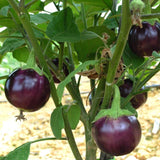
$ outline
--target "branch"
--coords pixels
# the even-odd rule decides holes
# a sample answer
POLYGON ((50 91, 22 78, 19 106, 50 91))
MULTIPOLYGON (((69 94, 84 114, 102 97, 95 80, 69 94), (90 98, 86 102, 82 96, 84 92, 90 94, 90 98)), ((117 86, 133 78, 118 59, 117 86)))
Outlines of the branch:
POLYGON ((112 87, 114 82, 114 78, 122 55, 127 41, 129 32, 132 24, 131 21, 131 16, 129 6, 129 0, 123 0, 122 3, 122 15, 121 28, 117 41, 115 50, 112 58, 110 62, 109 61, 109 66, 106 79, 105 93, 104 96, 105 97, 102 104, 101 108, 106 108, 106 106, 109 106, 110 101, 112 94, 112 87))
POLYGON ((72 151, 76 159, 77 160, 82 160, 82 158, 77 147, 74 137, 72 131, 70 127, 70 125, 68 121, 67 113, 63 110, 62 115, 63 113, 64 122, 65 126, 65 130, 68 140, 69 143, 72 151))
POLYGON ((160 13, 153 13, 151 14, 144 14, 140 16, 142 20, 143 19, 149 19, 156 18, 160 18, 160 13))

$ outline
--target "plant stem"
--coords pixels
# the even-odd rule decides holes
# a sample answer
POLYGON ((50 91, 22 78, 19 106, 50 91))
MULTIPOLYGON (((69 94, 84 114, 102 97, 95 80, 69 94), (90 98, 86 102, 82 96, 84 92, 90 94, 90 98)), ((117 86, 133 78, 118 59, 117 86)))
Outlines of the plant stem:
POLYGON ((17 4, 14 0, 8 0, 9 3, 13 8, 18 15, 20 14, 20 11, 17 4))
POLYGON ((90 79, 90 83, 91 93, 90 93, 92 98, 93 96, 94 98, 95 90, 95 84, 96 86, 95 81, 94 79, 90 79))
MULTIPOLYGON (((67 89, 74 100, 76 100, 78 104, 81 108, 81 116, 80 118, 83 123, 85 130, 86 149, 86 160, 95 160, 96 158, 96 150, 97 148, 92 138, 91 133, 91 127, 90 123, 89 118, 85 109, 83 103, 80 93, 79 88, 75 80, 75 77, 73 77, 72 80, 72 82, 66 86, 67 88, 67 89)), ((73 71, 74 69, 74 65, 72 57, 72 51, 71 47, 69 43, 67 43, 69 51, 69 59, 71 64, 70 66, 70 70, 73 71)))
POLYGON ((68 55, 70 64, 69 69, 71 72, 75 69, 72 55, 72 50, 71 45, 68 41, 67 43, 68 51, 69 54, 68 55))
POLYGON ((64 42, 60 42, 60 46, 59 57, 59 63, 58 67, 61 72, 63 72, 63 58, 64 46, 64 42))
POLYGON ((98 21, 100 18, 102 14, 101 13, 99 14, 94 15, 94 21, 93 26, 97 26, 98 21))
POLYGON ((77 86, 74 87, 70 82, 66 87, 73 99, 77 101, 78 104, 81 108, 81 118, 80 118, 83 123, 87 123, 85 122, 89 120, 88 119, 87 117, 88 117, 87 114, 87 113, 84 107, 80 94, 79 90, 75 87, 77 86))
MULTIPOLYGON (((87 119, 87 113, 84 107, 82 99, 80 93, 78 84, 76 82, 75 77, 72 77, 72 82, 66 86, 73 99, 76 100, 81 108, 81 121, 85 123, 85 122, 87 119)), ((70 43, 67 43, 69 56, 70 68, 69 66, 70 71, 73 71, 74 69, 74 64, 72 54, 72 49, 70 43)))
POLYGON ((64 123, 65 127, 65 131, 68 139, 69 144, 74 155, 76 159, 77 160, 82 160, 82 158, 77 147, 73 134, 69 123, 68 120, 67 113, 63 110, 62 114, 63 114, 64 123))
POLYGON ((67 0, 63 0, 63 8, 64 10, 67 6, 67 0))
POLYGON ((156 18, 160 18, 160 13, 153 13, 151 14, 143 14, 140 16, 142 20, 143 19, 149 19, 156 18))
POLYGON ((9 75, 3 75, 5 76, 0 76, 0 80, 7 79, 9 75))
POLYGON ((91 109, 89 111, 89 115, 90 121, 91 123, 94 119, 97 113, 100 108, 99 103, 100 105, 101 100, 102 100, 104 95, 104 91, 105 83, 106 79, 101 79, 97 88, 95 92, 94 98, 93 96, 92 99, 93 97, 92 102, 91 109))
MULTIPOLYGON (((53 137, 54 138, 51 137, 49 138, 44 138, 32 141, 30 141, 30 143, 34 143, 42 141, 51 140, 68 140, 66 138, 62 138, 58 139, 53 137)), ((28 143, 28 142, 27 141, 27 143, 28 143)))
POLYGON ((143 0, 143 1, 145 4, 145 6, 143 10, 144 10, 144 13, 149 14, 151 13, 151 7, 150 0, 143 0))
MULTIPOLYGON (((86 149, 86 160, 95 160, 96 158, 96 150, 97 148, 92 138, 91 133, 91 124, 89 120, 89 118, 85 109, 83 103, 80 93, 78 85, 75 80, 75 77, 73 77, 72 80, 72 82, 66 86, 67 88, 67 89, 74 100, 76 100, 78 104, 81 108, 81 116, 80 118, 83 123, 85 130, 86 149)), ((74 65, 72 55, 72 49, 69 43, 67 43, 69 54, 69 59, 71 64, 70 65, 70 71, 73 71, 74 69, 74 65)))
POLYGON ((56 4, 56 2, 53 2, 54 6, 56 7, 57 11, 60 11, 59 5, 56 4))
POLYGON ((85 125, 85 132, 86 146, 86 160, 96 160, 96 155, 97 147, 92 137, 91 131, 91 127, 90 124, 88 124, 87 127, 85 125), (88 127, 89 125, 90 127, 88 127))
POLYGON ((115 157, 101 151, 100 158, 100 160, 110 160, 114 158, 115 157))
POLYGON ((104 97, 105 97, 102 104, 101 108, 106 108, 106 106, 109 106, 110 101, 112 94, 114 79, 117 69, 119 63, 125 47, 128 37, 129 32, 131 27, 131 16, 129 6, 129 0, 123 0, 122 3, 122 15, 121 28, 116 45, 116 47, 112 58, 109 64, 106 80, 105 92, 104 97))
POLYGON ((87 24, 85 12, 84 4, 82 2, 81 5, 81 13, 82 19, 84 26, 85 31, 87 28, 87 24))

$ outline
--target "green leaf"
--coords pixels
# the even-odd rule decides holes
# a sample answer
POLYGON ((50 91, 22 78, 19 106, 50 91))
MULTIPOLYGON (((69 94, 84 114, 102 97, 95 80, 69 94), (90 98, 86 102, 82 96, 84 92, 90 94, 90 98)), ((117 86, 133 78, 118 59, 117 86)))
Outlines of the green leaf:
POLYGON ((27 62, 28 56, 29 56, 29 52, 28 48, 24 47, 20 48, 19 48, 13 51, 13 57, 19 61, 22 62, 27 62))
POLYGON ((59 98, 59 102, 61 102, 61 101, 63 94, 65 86, 70 82, 71 82, 71 78, 77 73, 83 70, 88 66, 90 65, 94 65, 99 62, 97 61, 99 60, 89 60, 91 61, 87 61, 82 64, 68 75, 65 79, 65 80, 60 83, 57 88, 57 93, 59 98))
POLYGON ((112 0, 97 0, 99 1, 95 0, 73 0, 77 3, 84 3, 89 5, 98 6, 106 8, 106 7, 111 8, 112 4, 112 0))
POLYGON ((48 14, 44 14, 40 13, 38 14, 30 15, 31 21, 32 22, 36 24, 46 23, 52 21, 52 17, 53 19, 52 15, 48 14))
POLYGON ((97 33, 90 31, 83 31, 85 32, 80 33, 80 39, 78 40, 84 41, 82 40, 87 40, 97 38, 101 38, 97 33))
POLYGON ((32 143, 26 143, 22 145, 11 152, 6 156, 5 160, 28 160, 29 155, 30 151, 30 144, 32 143))
POLYGON ((33 28, 34 33, 36 37, 37 38, 42 39, 40 38, 44 38, 44 36, 42 32, 41 32, 37 29, 33 28))
POLYGON ((93 123, 99 119, 108 115, 110 111, 110 109, 101 109, 96 116, 92 123, 93 123))
POLYGON ((104 46, 104 42, 98 37, 102 37, 103 35, 103 33, 107 33, 110 37, 108 40, 108 45, 112 44, 112 43, 115 39, 116 38, 115 33, 106 27, 104 26, 95 26, 97 27, 92 27, 88 28, 88 32, 93 32, 97 35, 94 36, 93 34, 93 39, 87 40, 83 40, 74 44, 75 49, 78 54, 78 57, 79 61, 84 62, 87 60, 95 59, 95 56, 98 49, 99 48, 104 46), (95 36, 98 35, 97 37, 95 36))
POLYGON ((117 12, 115 11, 111 12, 106 19, 105 19, 103 24, 108 28, 111 29, 116 29, 114 28, 119 27, 119 21, 121 14, 121 6, 119 7, 117 12))
POLYGON ((0 14, 0 26, 9 27, 15 27, 15 24, 13 20, 9 17, 1 16, 0 14))
POLYGON ((55 109, 54 110, 51 115, 50 123, 52 131, 54 135, 57 139, 61 138, 61 131, 64 127, 64 123, 62 113, 62 107, 58 107, 55 109))
POLYGON ((80 119, 81 109, 78 105, 74 105, 70 106, 68 111, 67 113, 69 124, 70 122, 71 129, 76 129, 77 126, 80 119))
POLYGON ((123 58, 123 62, 126 66, 130 66, 134 69, 138 68, 138 67, 144 63, 145 59, 142 57, 137 56, 135 53, 133 53, 129 47, 128 43, 127 42, 122 58, 123 58))
POLYGON ((0 49, 0 54, 2 54, 2 55, 8 52, 11 52, 25 44, 25 40, 16 38, 10 38, 6 39, 4 43, 3 44, 3 45, 0 49))
POLYGON ((58 13, 58 15, 54 16, 52 20, 49 24, 46 32, 47 36, 53 40, 61 42, 66 42, 64 41, 70 42, 74 42, 80 39, 80 32, 79 32, 74 20, 72 10, 70 8, 66 8, 58 13))
MULTIPOLYGON (((44 9, 44 2, 38 1, 35 2, 37 3, 33 3, 29 8, 29 12, 33 12, 32 11, 34 12, 39 11, 43 11, 44 9)), ((32 1, 30 0, 25 0, 25 4, 27 4, 32 1)))
POLYGON ((7 17, 9 8, 11 7, 9 6, 5 6, 1 8, 0 11, 0 15, 7 17))

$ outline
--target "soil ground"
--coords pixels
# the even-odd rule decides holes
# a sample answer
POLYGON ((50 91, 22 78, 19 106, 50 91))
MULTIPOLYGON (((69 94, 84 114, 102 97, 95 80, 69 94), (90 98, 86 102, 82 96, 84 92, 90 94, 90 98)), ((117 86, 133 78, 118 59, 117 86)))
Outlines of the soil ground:
MULTIPOLYGON (((31 113, 26 113, 27 120, 22 122, 15 120, 15 115, 19 114, 18 110, 6 101, 5 97, 2 92, 0 99, 0 156, 6 155, 6 154, 22 144, 29 141, 35 140, 41 138, 50 137, 54 137, 50 128, 50 116, 54 108, 54 104, 51 98, 41 110, 31 113)), ((155 121, 160 121, 160 89, 152 89, 148 94, 148 98, 146 103, 137 110, 139 114, 138 118, 141 124, 142 130, 142 138, 140 143, 134 151, 128 155, 115 158, 118 160, 127 159, 127 157, 132 155, 139 160, 145 160, 152 157, 156 157, 160 159, 160 131, 153 133, 153 127, 155 121)), ((31 145, 31 150, 29 160, 74 160, 72 153, 69 146, 66 141, 58 140, 53 141, 47 141, 35 143, 31 145)), ((85 149, 84 130, 83 126, 80 122, 77 127, 74 131, 74 136, 75 134, 77 144, 83 158, 85 157, 85 149)), ((90 92, 89 85, 89 80, 83 77, 81 85, 81 90, 84 101, 86 104, 86 100, 89 90, 90 92)), ((157 84, 159 83, 160 75, 159 73, 155 76, 149 81, 148 85, 157 84)), ((72 100, 68 95, 64 95, 63 100, 64 103, 68 103, 72 100)), ((65 136, 64 130, 62 133, 65 136)))

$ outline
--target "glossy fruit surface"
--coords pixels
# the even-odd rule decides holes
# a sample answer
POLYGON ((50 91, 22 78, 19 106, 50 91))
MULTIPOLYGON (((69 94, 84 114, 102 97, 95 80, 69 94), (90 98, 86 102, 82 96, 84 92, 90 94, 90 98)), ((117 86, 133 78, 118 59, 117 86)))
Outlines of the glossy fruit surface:
MULTIPOLYGON (((68 75, 69 73, 69 72, 67 67, 65 63, 63 63, 63 71, 66 77, 68 75)), ((53 79, 55 83, 60 83, 60 81, 54 73, 52 72, 53 79)), ((59 60, 60 59, 56 58, 51 61, 58 67, 59 64, 59 60)), ((66 57, 66 61, 69 62, 69 61, 66 57)))
POLYGON ((97 145, 103 152, 108 153, 114 156, 118 156, 127 154, 133 151, 138 144, 139 144, 141 137, 141 127, 138 121, 135 116, 123 116, 116 119, 111 118, 107 117, 100 118, 100 119, 93 123, 92 130, 92 134, 95 141, 97 145))
POLYGON ((28 69, 22 70, 23 69, 18 69, 10 74, 10 75, 7 79, 5 85, 5 93, 6 97, 11 104, 16 107, 23 111, 29 112, 38 110, 39 109, 44 106, 44 105, 48 100, 50 96, 50 85, 48 80, 43 74, 42 76, 40 75, 32 69, 28 69))
MULTIPOLYGON (((147 101, 147 92, 143 92, 143 93, 138 94, 133 97, 130 101, 133 107, 136 109, 140 107, 142 105, 147 101)), ((119 87, 121 97, 125 97, 123 98, 127 97, 132 90, 133 86, 133 81, 129 79, 125 79, 124 82, 124 84, 119 87)))
POLYGON ((151 56, 153 51, 160 51, 160 25, 157 21, 154 25, 152 25, 147 22, 142 22, 142 26, 144 27, 140 28, 140 27, 135 25, 131 28, 128 39, 129 46, 134 53, 141 57, 147 56, 151 56))

